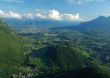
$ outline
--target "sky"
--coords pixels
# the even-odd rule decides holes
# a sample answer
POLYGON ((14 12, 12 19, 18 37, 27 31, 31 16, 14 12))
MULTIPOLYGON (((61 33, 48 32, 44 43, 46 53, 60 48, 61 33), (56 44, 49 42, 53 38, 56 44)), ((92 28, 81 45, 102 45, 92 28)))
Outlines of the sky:
POLYGON ((0 17, 11 18, 21 19, 25 18, 32 19, 48 19, 62 21, 73 21, 90 20, 95 19, 97 17, 102 15, 107 16, 109 16, 110 14, 110 0, 0 0, 0 17))

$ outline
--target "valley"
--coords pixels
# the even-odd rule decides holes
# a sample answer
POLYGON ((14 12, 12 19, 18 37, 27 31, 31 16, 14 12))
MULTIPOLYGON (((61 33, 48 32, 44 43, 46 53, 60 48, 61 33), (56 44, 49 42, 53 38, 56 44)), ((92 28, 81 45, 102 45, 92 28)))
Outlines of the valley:
MULTIPOLYGON (((68 56, 64 56, 69 54, 65 54, 66 53, 67 53, 71 54, 69 50, 71 50, 71 48, 74 48, 76 53, 80 53, 79 54, 75 56, 79 56, 76 61, 81 62, 81 60, 83 64, 82 64, 81 68, 89 67, 94 68, 94 66, 100 65, 106 67, 110 68, 110 55, 109 53, 110 49, 109 36, 108 34, 109 30, 105 26, 105 30, 100 29, 96 30, 93 30, 96 26, 92 29, 91 26, 97 23, 91 23, 92 22, 98 22, 99 20, 105 22, 101 19, 104 19, 109 20, 109 18, 103 17, 98 17, 98 18, 89 22, 85 23, 84 22, 85 28, 87 25, 88 29, 84 28, 86 29, 81 28, 83 24, 83 23, 77 26, 61 27, 45 27, 40 28, 35 27, 34 29, 36 29, 36 32, 29 32, 33 30, 33 28, 31 29, 32 28, 23 29, 20 31, 19 32, 20 35, 27 39, 30 39, 29 42, 27 41, 31 46, 31 52, 27 53, 29 54, 30 62, 31 63, 35 65, 36 65, 39 70, 44 70, 40 72, 46 71, 45 72, 45 73, 50 74, 50 73, 54 73, 73 70, 80 68, 80 66, 81 64, 76 62, 73 60, 71 59, 77 59, 75 58, 69 58, 71 57, 75 57, 71 55, 67 57, 68 56), (67 62, 63 62, 64 59, 66 59, 68 58, 67 62), (59 53, 62 52, 61 55, 55 55, 59 53), (63 69, 61 68, 62 66, 66 66, 66 68, 64 67, 63 69), (46 53, 46 49, 48 51, 49 53, 46 53), (56 61, 60 61, 61 64, 57 64, 60 63, 56 61), (82 59, 85 58, 85 61, 80 59, 82 59), (79 55, 81 55, 82 53, 83 57, 79 55), (74 63, 76 63, 76 64, 74 67, 74 63), (79 67, 75 67, 76 66, 78 66, 79 64, 79 67), (61 50, 59 49, 61 46, 61 50), (55 52, 60 51, 57 53, 55 52), (61 67, 58 66, 62 65, 61 67), (78 50, 79 52, 76 51, 78 50), (51 64, 52 61, 52 66, 51 64), (88 27, 90 26, 90 28, 88 27), (43 33, 42 31, 43 29, 43 33), (51 53, 52 51, 52 55, 51 53), (90 22, 90 25, 89 24, 90 22), (105 31, 107 32, 104 32, 105 31), (60 57, 57 57, 58 56, 60 57), (51 65, 48 65, 49 64, 51 65), (73 69, 74 68, 76 69, 73 69)), ((108 27, 109 27, 109 23, 108 21, 105 25, 108 27)), ((98 23, 100 24, 97 24, 97 27, 102 25, 103 26, 103 22, 102 24, 98 23)), ((108 68, 107 70, 109 70, 108 68)), ((73 52, 74 54, 74 51, 73 52)))
POLYGON ((109 25, 109 21, 105 22, 110 19, 108 18, 110 17, 99 17, 95 19, 94 20, 82 23, 78 25, 73 26, 53 27, 34 27, 28 27, 21 29, 20 30, 16 32, 12 30, 9 27, 5 22, 1 20, 0 23, 0 30, 1 28, 0 35, 0 39, 1 43, 0 46, 3 48, 0 48, 1 62, 0 64, 1 74, 0 76, 3 78, 50 78, 82 78, 82 76, 86 78, 109 78, 110 76, 109 74, 110 70, 110 43, 109 37, 110 37, 108 28, 110 27, 109 25), (99 27, 103 26, 104 24, 105 26, 103 30, 98 28, 99 27), (103 23, 100 24, 101 20, 103 23), (103 21, 103 19, 107 20, 103 21))
POLYGON ((0 78, 110 78, 110 7, 110 0, 0 0, 0 78))

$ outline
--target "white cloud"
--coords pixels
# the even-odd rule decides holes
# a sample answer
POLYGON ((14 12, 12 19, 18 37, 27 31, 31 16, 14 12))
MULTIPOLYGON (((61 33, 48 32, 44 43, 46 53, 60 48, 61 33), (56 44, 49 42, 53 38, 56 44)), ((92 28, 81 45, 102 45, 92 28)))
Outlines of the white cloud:
POLYGON ((63 15, 63 19, 70 20, 70 21, 73 20, 79 20, 80 18, 80 17, 79 13, 78 13, 74 15, 72 14, 65 14, 63 15))
POLYGON ((4 16, 5 14, 5 12, 1 10, 0 11, 0 16, 4 16))
POLYGON ((35 17, 30 13, 26 13, 28 14, 23 14, 24 17, 29 19, 33 19, 35 17))
POLYGON ((21 19, 22 17, 22 15, 18 13, 14 12, 11 11, 7 13, 1 10, 0 11, 0 17, 12 18, 21 19))
MULTIPOLYGON (((71 14, 69 13, 63 14, 58 11, 53 9, 53 10, 46 11, 42 10, 37 11, 35 15, 37 17, 35 18, 47 19, 58 20, 65 21, 63 20, 70 21, 75 21, 76 19, 76 21, 80 20, 80 14, 79 13, 75 14, 71 14)), ((34 15, 34 14, 33 13, 33 15, 34 15)))
POLYGON ((64 14, 59 12, 59 11, 52 9, 54 10, 47 10, 49 11, 41 10, 31 13, 26 13, 22 14, 11 11, 7 12, 5 12, 1 10, 0 11, 0 17, 10 18, 23 19, 21 18, 34 19, 47 19, 61 21, 78 21, 82 18, 80 18, 80 14, 79 13, 75 14, 65 13, 64 14))
POLYGON ((9 17, 14 18, 21 19, 22 17, 20 14, 10 11, 8 15, 9 17))
POLYGON ((24 1, 22 0, 1 0, 1 1, 13 3, 24 3, 24 1))
POLYGON ((108 0, 65 0, 70 4, 83 4, 93 2, 99 2, 110 1, 108 0))
POLYGON ((61 14, 56 10, 50 10, 48 16, 48 18, 56 20, 62 20, 61 14))
POLYGON ((40 13, 36 13, 35 16, 42 19, 47 19, 47 15, 40 13))

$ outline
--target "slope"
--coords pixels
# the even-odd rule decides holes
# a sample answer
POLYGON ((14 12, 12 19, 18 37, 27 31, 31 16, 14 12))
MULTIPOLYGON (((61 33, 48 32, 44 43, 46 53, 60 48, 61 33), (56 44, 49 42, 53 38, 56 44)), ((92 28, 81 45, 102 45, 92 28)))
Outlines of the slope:
POLYGON ((17 71, 15 70, 16 68, 14 67, 18 66, 23 63, 24 56, 23 53, 23 46, 21 38, 7 26, 7 25, 1 18, 0 23, 0 73, 3 74, 4 77, 6 75, 7 78, 10 74, 10 73, 14 73, 17 71))

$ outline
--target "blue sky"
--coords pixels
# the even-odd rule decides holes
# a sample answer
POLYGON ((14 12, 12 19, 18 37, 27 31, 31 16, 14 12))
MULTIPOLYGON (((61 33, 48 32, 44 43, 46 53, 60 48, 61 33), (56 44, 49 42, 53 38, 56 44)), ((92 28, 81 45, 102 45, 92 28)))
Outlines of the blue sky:
POLYGON ((101 15, 110 15, 110 1, 108 0, 0 0, 0 16, 5 17, 19 17, 20 20, 23 16, 25 19, 27 14, 28 18, 32 18, 36 16, 38 18, 46 19, 50 18, 48 19, 60 20, 62 19, 67 20, 71 19, 72 20, 76 20, 81 19, 88 20, 93 19, 101 15))

